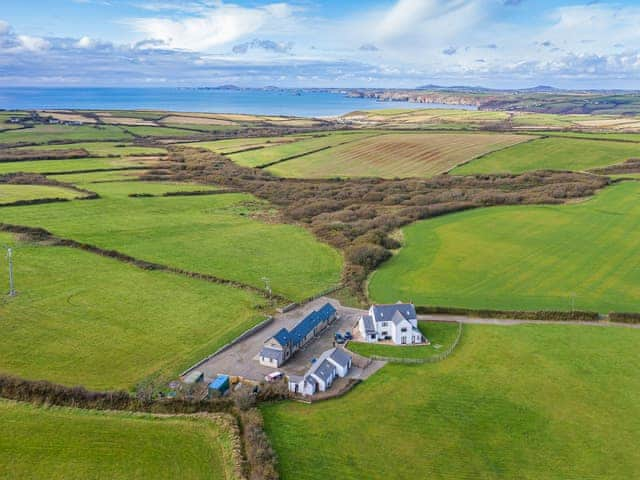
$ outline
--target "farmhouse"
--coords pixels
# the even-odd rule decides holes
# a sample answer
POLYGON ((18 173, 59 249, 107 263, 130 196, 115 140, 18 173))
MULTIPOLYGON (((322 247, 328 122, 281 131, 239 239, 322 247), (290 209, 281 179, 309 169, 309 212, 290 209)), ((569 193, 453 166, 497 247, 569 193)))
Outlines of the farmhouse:
POLYGON ((337 377, 343 378, 347 375, 352 364, 352 356, 348 354, 345 350, 338 348, 333 348, 323 353, 318 360, 316 360, 304 376, 290 376, 288 380, 289 390, 294 393, 299 393, 303 395, 312 395, 318 392, 323 392, 330 388, 337 377))
POLYGON ((358 323, 358 327, 364 341, 372 343, 386 340, 390 340, 399 345, 412 344, 428 343, 428 341, 422 334, 417 326, 417 317, 414 305, 397 302, 396 304, 382 305, 372 305, 366 315, 361 316, 358 323))
POLYGON ((302 320, 290 331, 284 327, 276 333, 276 334, 265 341, 259 355, 259 360, 262 365, 268 366, 276 368, 282 365, 301 348, 303 347, 319 334, 323 330, 336 318, 336 310, 331 304, 327 303, 317 311, 313 311, 302 320))

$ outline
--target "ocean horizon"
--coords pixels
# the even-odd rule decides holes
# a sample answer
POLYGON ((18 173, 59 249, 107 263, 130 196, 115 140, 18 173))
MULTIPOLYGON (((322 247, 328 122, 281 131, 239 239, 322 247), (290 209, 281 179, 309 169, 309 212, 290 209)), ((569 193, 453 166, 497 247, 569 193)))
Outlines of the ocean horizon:
POLYGON ((357 110, 408 109, 431 109, 435 108, 475 110, 472 106, 415 103, 409 102, 383 102, 372 99, 349 97, 343 94, 323 91, 296 90, 230 89, 215 89, 171 87, 135 88, 100 87, 0 87, 0 110, 70 109, 121 110, 151 110, 212 113, 237 113, 267 115, 279 115, 309 117, 326 117, 342 115, 357 110))

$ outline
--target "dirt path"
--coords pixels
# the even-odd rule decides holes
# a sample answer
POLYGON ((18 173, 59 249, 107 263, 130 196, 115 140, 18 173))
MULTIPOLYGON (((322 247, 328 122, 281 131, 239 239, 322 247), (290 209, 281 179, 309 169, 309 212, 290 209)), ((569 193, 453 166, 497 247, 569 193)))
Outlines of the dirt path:
POLYGON ((476 318, 472 317, 453 315, 430 315, 419 315, 417 319, 422 320, 448 322, 461 322, 467 324, 498 325, 506 326, 526 324, 543 324, 566 325, 599 326, 597 327, 616 327, 640 329, 640 324, 634 324, 620 323, 605 321, 557 321, 535 320, 507 319, 476 318))

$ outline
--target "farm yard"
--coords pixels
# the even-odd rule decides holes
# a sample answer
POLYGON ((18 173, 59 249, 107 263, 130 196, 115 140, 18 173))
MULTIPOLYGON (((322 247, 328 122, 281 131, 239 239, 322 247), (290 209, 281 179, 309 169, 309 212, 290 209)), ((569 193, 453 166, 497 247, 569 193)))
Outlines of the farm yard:
POLYGON ((640 269, 634 260, 640 240, 634 233, 640 226, 640 184, 631 182, 609 187, 590 200, 570 205, 499 207, 459 213, 417 223, 404 229, 404 247, 375 273, 369 285, 370 296, 376 301, 391 302, 398 298, 412 298, 416 304, 428 305, 511 310, 587 310, 600 312, 640 310, 640 269))
POLYGON ((634 447, 640 431, 639 378, 630 366, 639 361, 640 330, 573 326, 527 325, 509 327, 465 325, 461 343, 445 362, 421 365, 388 365, 340 400, 307 405, 289 402, 262 406, 266 429, 279 455, 281 478, 285 480, 338 478, 349 479, 455 479, 554 478, 569 480, 630 478, 634 476, 640 466, 640 456, 634 447))
POLYGON ((530 171, 547 169, 552 170, 568 170, 581 171, 620 163, 628 159, 640 156, 640 144, 627 142, 605 141, 598 141, 590 139, 583 139, 551 137, 520 144, 482 157, 454 169, 451 173, 460 175, 498 173, 518 173, 530 171))
MULTIPOLYGON (((361 383, 339 399, 307 405, 285 401, 276 384, 261 383, 254 399, 252 387, 274 371, 256 359, 266 337, 298 324, 313 308, 340 297, 339 318, 283 368, 284 374, 302 373, 339 339, 334 333, 354 331, 363 305, 378 302, 481 309, 640 312, 640 271, 637 267, 640 186, 635 163, 618 164, 639 156, 640 134, 627 132, 613 116, 531 114, 520 112, 397 109, 355 113, 336 119, 146 111, 57 111, 0 113, 0 174, 7 183, 0 183, 0 246, 12 248, 17 295, 0 297, 0 395, 27 391, 26 382, 11 392, 7 375, 36 381, 33 405, 0 400, 0 421, 13 434, 0 441, 0 477, 35 478, 169 477, 234 479, 228 457, 232 439, 223 427, 210 419, 42 406, 59 402, 41 399, 42 392, 80 385, 95 391, 125 390, 137 404, 131 410, 186 412, 223 408, 244 431, 243 456, 255 479, 281 479, 547 478, 570 479, 631 478, 640 467, 637 451, 640 383, 632 368, 638 361, 639 328, 574 325, 495 326, 419 321, 419 326, 431 345, 403 346, 349 342, 348 347, 362 363, 354 368, 361 383), (236 389, 220 400, 201 382, 190 388, 183 373, 200 370, 208 382, 224 372, 251 382, 251 390, 236 389), (14 201, 64 198, 56 203, 7 206, 14 201), (30 120, 14 125, 4 121, 29 115, 30 120), (48 123, 48 116, 83 125, 48 123)), ((7 291, 8 263, 0 257, 0 290, 7 291)))
POLYGON ((58 480, 106 478, 133 479, 153 477, 168 477, 198 480, 210 479, 231 480, 235 478, 233 460, 230 456, 232 445, 231 434, 214 419, 164 418, 147 415, 108 413, 74 409, 37 407, 0 400, 0 424, 10 428, 11 435, 4 435, 0 441, 0 478, 45 478, 58 480))
POLYGON ((387 133, 337 146, 330 149, 306 155, 271 166, 267 170, 279 176, 288 177, 313 178, 344 177, 374 177, 389 178, 430 177, 447 171, 459 164, 470 160, 480 155, 514 145, 536 137, 505 134, 475 133, 474 134, 434 133, 427 134, 421 133, 387 133))

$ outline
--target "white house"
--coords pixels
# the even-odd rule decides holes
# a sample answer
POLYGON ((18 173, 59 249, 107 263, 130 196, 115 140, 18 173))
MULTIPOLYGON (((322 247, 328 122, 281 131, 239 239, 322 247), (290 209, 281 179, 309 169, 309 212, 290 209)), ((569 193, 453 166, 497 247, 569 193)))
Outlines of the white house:
POLYGON ((312 395, 318 392, 323 392, 330 388, 337 377, 341 378, 346 376, 352 364, 352 356, 342 349, 338 348, 334 348, 324 352, 305 374, 304 376, 289 376, 289 390, 295 393, 299 393, 306 396, 312 395))
POLYGON ((364 341, 371 343, 380 341, 389 340, 399 345, 429 343, 418 328, 416 311, 413 304, 398 303, 387 305, 372 305, 369 310, 367 315, 362 315, 358 323, 358 327, 364 341))

